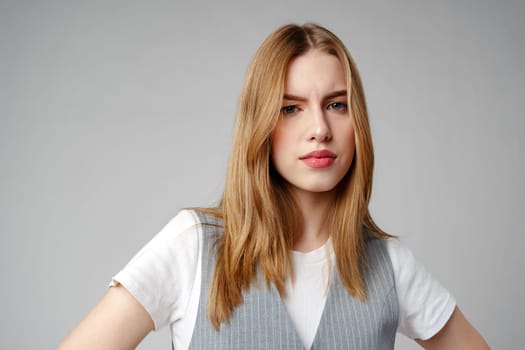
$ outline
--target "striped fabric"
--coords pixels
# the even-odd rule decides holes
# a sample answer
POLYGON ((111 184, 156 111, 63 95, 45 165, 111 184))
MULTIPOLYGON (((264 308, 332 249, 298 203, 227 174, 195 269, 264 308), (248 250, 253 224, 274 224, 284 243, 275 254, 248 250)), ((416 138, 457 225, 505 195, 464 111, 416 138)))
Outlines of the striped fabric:
MULTIPOLYGON (((189 349, 304 349, 277 290, 273 284, 267 289, 264 274, 259 273, 255 284, 244 294, 244 302, 235 309, 228 324, 223 324, 217 333, 207 317, 207 301, 215 264, 215 243, 222 232, 221 222, 210 216, 196 212, 200 219, 203 236, 202 274, 201 293, 197 318, 189 349)), ((334 268, 329 293, 311 349, 365 349, 370 350, 393 349, 398 319, 398 307, 391 264, 384 242, 377 240, 368 242, 368 259, 365 277, 367 292, 367 301, 363 303, 349 295, 342 284, 336 268, 334 268)))

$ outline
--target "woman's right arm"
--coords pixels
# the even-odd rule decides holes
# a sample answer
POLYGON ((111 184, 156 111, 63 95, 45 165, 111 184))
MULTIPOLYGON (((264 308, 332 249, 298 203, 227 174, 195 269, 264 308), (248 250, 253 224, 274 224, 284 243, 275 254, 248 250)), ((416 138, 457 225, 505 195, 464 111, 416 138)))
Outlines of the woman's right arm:
POLYGON ((110 287, 107 293, 100 302, 60 344, 57 350, 66 350, 73 349, 78 350, 89 349, 106 350, 104 349, 119 350, 135 349, 148 333, 153 330, 154 324, 149 314, 139 302, 122 286, 110 287))
MULTIPOLYGON (((155 328, 160 329, 177 320, 188 319, 186 312, 194 285, 198 286, 194 289, 200 292, 200 279, 196 280, 199 267, 201 234, 197 228, 198 223, 195 214, 188 210, 182 210, 153 238, 140 250, 122 270, 113 277, 108 291, 101 301, 59 345, 58 350, 109 349, 135 349, 148 333, 155 328)), ((183 338, 182 347, 192 339, 186 339, 186 334, 178 334, 179 338, 183 338)))

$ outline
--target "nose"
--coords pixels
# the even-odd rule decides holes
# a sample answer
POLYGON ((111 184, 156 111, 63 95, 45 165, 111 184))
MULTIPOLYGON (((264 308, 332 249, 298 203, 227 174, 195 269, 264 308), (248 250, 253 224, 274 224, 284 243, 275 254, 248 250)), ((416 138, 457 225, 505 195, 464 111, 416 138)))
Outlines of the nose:
POLYGON ((323 110, 319 108, 314 111, 312 111, 311 116, 311 120, 309 140, 311 141, 324 142, 330 141, 332 139, 332 135, 330 126, 326 118, 326 116, 323 110))

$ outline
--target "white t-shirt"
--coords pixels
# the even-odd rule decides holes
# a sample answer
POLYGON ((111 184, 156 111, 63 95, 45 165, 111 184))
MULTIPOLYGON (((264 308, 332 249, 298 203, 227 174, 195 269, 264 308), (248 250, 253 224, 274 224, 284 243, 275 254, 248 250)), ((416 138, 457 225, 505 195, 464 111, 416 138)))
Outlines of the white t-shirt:
MULTIPOLYGON (((121 284, 139 301, 151 316, 156 330, 170 324, 174 349, 185 349, 189 347, 197 314, 201 284, 202 231, 198 227, 199 217, 190 210, 182 210, 148 243, 144 246, 118 274, 114 276, 110 285, 121 284)), ((411 251, 394 239, 388 239, 386 245, 392 264, 399 307, 398 332, 414 339, 427 339, 433 336, 446 324, 456 305, 455 299, 415 259, 411 251)), ((298 334, 306 348, 310 348, 320 321, 328 290, 330 271, 334 257, 331 241, 329 239, 322 247, 306 253, 292 251, 295 274, 295 280, 286 282, 286 296, 283 301, 291 320, 295 325, 298 334)))

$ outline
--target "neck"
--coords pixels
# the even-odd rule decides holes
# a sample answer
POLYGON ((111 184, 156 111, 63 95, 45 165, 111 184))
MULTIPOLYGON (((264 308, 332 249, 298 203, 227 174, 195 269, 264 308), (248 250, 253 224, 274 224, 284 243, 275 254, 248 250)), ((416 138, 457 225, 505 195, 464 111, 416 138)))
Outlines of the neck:
POLYGON ((294 235, 294 242, 293 249, 297 251, 306 252, 316 249, 323 245, 328 240, 329 236, 325 222, 326 213, 333 198, 333 192, 314 193, 310 192, 295 192, 294 195, 296 202, 302 217, 302 230, 294 235))

